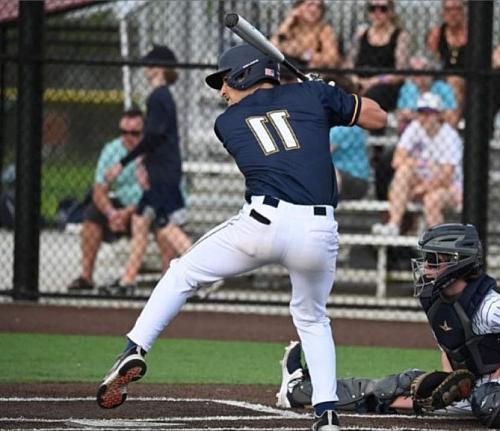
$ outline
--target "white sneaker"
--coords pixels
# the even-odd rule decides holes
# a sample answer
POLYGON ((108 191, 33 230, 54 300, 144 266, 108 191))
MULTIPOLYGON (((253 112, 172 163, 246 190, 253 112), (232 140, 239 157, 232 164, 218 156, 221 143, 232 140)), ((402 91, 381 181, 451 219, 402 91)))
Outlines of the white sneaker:
POLYGON ((280 408, 284 408, 299 407, 290 400, 291 392, 297 383, 303 379, 303 369, 300 361, 301 349, 300 343, 297 341, 291 341, 289 345, 285 348, 285 352, 283 358, 280 362, 282 369, 282 379, 280 389, 276 395, 277 399, 276 406, 280 408))
POLYGON ((385 224, 379 223, 377 223, 372 226, 372 233, 374 234, 388 236, 398 236, 400 233, 399 227, 397 225, 390 223, 385 224))

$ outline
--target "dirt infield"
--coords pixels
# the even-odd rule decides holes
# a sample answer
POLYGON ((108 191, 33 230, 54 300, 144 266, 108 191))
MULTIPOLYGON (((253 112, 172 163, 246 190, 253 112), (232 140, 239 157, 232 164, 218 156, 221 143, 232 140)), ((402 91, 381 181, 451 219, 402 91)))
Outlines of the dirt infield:
MULTIPOLYGON (((137 384, 133 386, 132 394, 124 405, 115 410, 107 411, 98 408, 95 401, 96 385, 82 384, 0 384, 0 429, 42 429, 47 430, 74 429, 154 429, 192 431, 197 430, 308 430, 311 423, 310 411, 298 409, 286 411, 274 408, 276 387, 265 386, 191 385, 171 385, 137 384)), ((0 305, 0 330, 6 332, 31 332, 106 335, 123 335, 129 328, 139 311, 135 310, 91 308, 75 308, 26 304, 0 305)), ((296 337, 290 318, 249 315, 235 320, 234 314, 202 312, 182 312, 170 327, 166 336, 180 338, 275 341, 285 343, 296 337)), ((435 345, 426 324, 344 320, 340 319, 333 322, 336 342, 340 345, 358 345, 431 348, 435 345)), ((468 430, 479 429, 476 421, 469 418, 421 417, 410 415, 364 415, 343 413, 341 417, 342 429, 371 430, 468 430)))

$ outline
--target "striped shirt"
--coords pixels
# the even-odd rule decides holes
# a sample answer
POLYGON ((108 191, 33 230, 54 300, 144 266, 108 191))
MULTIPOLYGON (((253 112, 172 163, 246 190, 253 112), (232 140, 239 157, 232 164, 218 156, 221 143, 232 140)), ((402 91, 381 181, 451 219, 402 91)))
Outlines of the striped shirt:
POLYGON ((500 333, 500 293, 493 290, 489 291, 479 306, 472 320, 472 330, 477 335, 481 335, 491 333, 500 333))

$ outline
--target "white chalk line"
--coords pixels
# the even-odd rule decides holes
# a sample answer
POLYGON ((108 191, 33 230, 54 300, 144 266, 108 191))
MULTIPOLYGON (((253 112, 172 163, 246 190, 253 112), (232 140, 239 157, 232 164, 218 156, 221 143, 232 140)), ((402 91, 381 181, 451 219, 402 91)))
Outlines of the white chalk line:
MULTIPOLYGON (((211 419, 206 417, 196 418, 149 418, 124 420, 116 419, 70 419, 30 419, 24 418, 1 418, 2 421, 13 421, 29 423, 64 423, 70 426, 72 431, 83 430, 88 430, 89 428, 102 429, 119 429, 122 431, 130 431, 150 429, 151 430, 163 428, 167 425, 183 431, 227 431, 228 427, 193 428, 181 423, 175 423, 174 420, 181 420, 185 422, 197 420, 202 420, 206 421, 211 419), (136 423, 125 427, 125 423, 136 423)), ((434 427, 430 428, 417 428, 405 426, 401 427, 392 426, 388 428, 385 426, 362 426, 342 425, 342 430, 371 431, 449 431, 449 429, 443 429, 434 427)), ((233 428, 238 431, 293 431, 308 430, 311 428, 285 427, 259 428, 246 426, 233 428)), ((281 418, 274 416, 257 418, 252 416, 246 417, 231 418, 234 419, 252 421, 268 419, 274 420, 279 419, 293 419, 291 418, 281 418)), ((50 431, 69 430, 61 427, 50 428, 44 427, 43 430, 50 431)), ((481 428, 471 428, 467 431, 485 431, 481 428)), ((221 417, 217 419, 228 420, 228 417, 221 417)), ((310 419, 309 415, 303 419, 310 419)), ((29 428, 33 431, 37 428, 29 428)), ((17 430, 24 430, 22 427, 17 430)))
MULTIPOLYGON (((449 429, 431 428, 421 428, 395 427, 391 426, 390 428, 385 427, 363 426, 347 426, 341 425, 341 430, 366 431, 450 431, 449 429)), ((276 427, 268 428, 240 427, 234 430, 237 431, 303 431, 310 430, 310 427, 276 427)), ((72 428, 46 428, 30 428, 30 431, 89 431, 89 426, 79 428, 68 424, 72 428)), ((228 427, 218 428, 179 428, 179 431, 228 431, 228 427)), ((120 427, 120 431, 137 431, 138 429, 147 430, 153 430, 156 428, 120 427)), ((483 427, 482 428, 469 429, 466 431, 484 431, 483 427)), ((26 429, 20 428, 15 429, 11 429, 11 431, 26 431, 26 429)), ((93 428, 99 429, 97 426, 93 428)))
MULTIPOLYGON (((238 407, 261 413, 268 413, 263 416, 218 416, 188 417, 165 417, 134 419, 128 420, 138 425, 130 427, 119 426, 120 430, 133 429, 143 429, 156 423, 161 422, 170 426, 180 426, 183 431, 195 431, 199 430, 210 431, 224 430, 224 428, 186 428, 176 422, 215 421, 241 421, 284 420, 310 420, 312 415, 299 413, 288 410, 283 410, 260 404, 243 401, 202 398, 145 397, 130 397, 126 402, 210 402, 238 407), (143 423, 146 427, 141 427, 139 423, 143 423)), ((385 415, 375 414, 341 413, 340 417, 379 419, 386 419, 393 418, 397 419, 426 420, 432 419, 433 421, 448 420, 462 420, 473 416, 440 415, 432 416, 415 416, 404 414, 395 414, 385 415)), ((95 397, 0 397, 0 402, 34 402, 75 402, 88 401, 95 402, 95 397)), ((342 429, 351 430, 373 430, 384 431, 388 430, 399 431, 442 431, 435 428, 428 429, 403 427, 390 427, 342 426, 342 429)), ((0 418, 0 422, 13 422, 11 421, 38 423, 68 423, 68 419, 27 418, 21 417, 19 418, 0 418)), ((103 428, 98 424, 107 420, 100 420, 85 418, 77 419, 71 418, 72 423, 79 425, 78 421, 86 421, 86 430, 93 422, 95 428, 103 428)), ((254 431, 255 428, 237 427, 241 431, 254 431)), ((297 428, 273 428, 271 430, 297 430, 297 428)), ((125 419, 114 419, 107 422, 107 426, 112 426, 113 422, 125 419)), ((269 428, 258 428, 258 431, 265 431, 269 428)), ((56 428, 44 429, 55 431, 56 428)), ((77 428, 71 428, 76 431, 77 428)))
MULTIPOLYGON (((266 413, 275 414, 281 417, 287 417, 299 419, 304 419, 311 418, 309 414, 298 413, 290 410, 285 410, 271 407, 260 404, 243 401, 201 398, 184 398, 162 397, 128 397, 127 403, 134 402, 210 402, 240 407, 261 413, 266 413)), ((347 413, 341 412, 340 415, 347 417, 372 418, 406 418, 427 420, 431 418, 437 420, 462 420, 468 418, 475 418, 470 415, 463 415, 451 414, 449 415, 441 414, 422 416, 414 416, 406 414, 375 414, 347 413)), ((88 401, 95 402, 95 397, 28 397, 24 398, 20 397, 0 397, 0 402, 75 402, 88 401)))

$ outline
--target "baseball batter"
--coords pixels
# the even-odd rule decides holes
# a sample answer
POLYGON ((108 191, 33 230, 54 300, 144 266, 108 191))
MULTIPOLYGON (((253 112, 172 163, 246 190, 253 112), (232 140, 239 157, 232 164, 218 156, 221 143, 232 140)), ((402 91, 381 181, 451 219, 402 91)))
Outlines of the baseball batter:
POLYGON ((334 210, 337 203, 337 192, 329 148, 329 129, 337 125, 350 126, 357 124, 365 128, 382 128, 386 121, 386 114, 374 101, 346 93, 337 87, 316 81, 279 86, 279 64, 249 45, 238 45, 224 52, 219 61, 219 70, 206 77, 207 85, 220 91, 229 108, 215 120, 215 133, 235 160, 246 181, 246 201, 239 213, 206 234, 181 257, 173 262, 156 287, 132 330, 128 334, 129 342, 124 352, 107 375, 98 390, 97 401, 102 408, 115 408, 125 400, 127 383, 142 377, 146 369, 143 356, 151 347, 156 339, 200 285, 240 274, 271 263, 284 265, 289 271, 292 287, 290 309, 310 370, 316 419, 313 430, 331 431, 340 429, 335 411, 336 391, 335 348, 325 306, 334 281, 338 239, 334 210))

